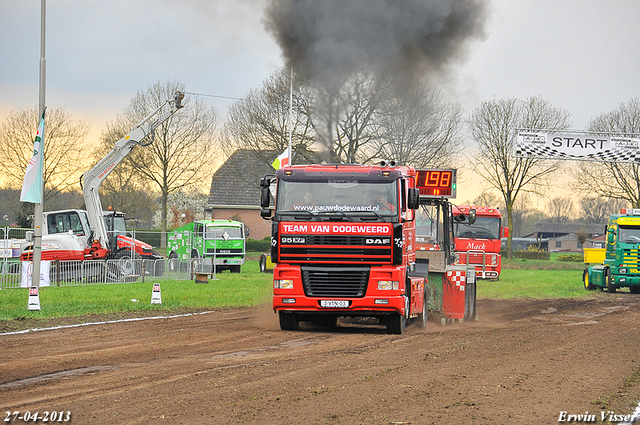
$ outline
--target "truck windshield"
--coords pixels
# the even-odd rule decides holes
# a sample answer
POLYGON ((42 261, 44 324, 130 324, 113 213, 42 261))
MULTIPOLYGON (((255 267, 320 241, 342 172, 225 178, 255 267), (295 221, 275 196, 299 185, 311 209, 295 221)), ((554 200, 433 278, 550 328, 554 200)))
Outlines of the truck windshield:
POLYGON ((354 212, 373 212, 381 216, 396 216, 398 209, 398 181, 388 182, 375 182, 369 181, 347 180, 304 181, 288 181, 280 180, 278 186, 276 209, 276 213, 303 211, 314 212, 339 212, 343 213, 354 212))
POLYGON ((464 222, 457 224, 455 237, 461 238, 484 239, 498 239, 500 234, 500 219, 497 217, 480 217, 478 216, 475 223, 471 225, 464 222))
POLYGON ((114 218, 114 231, 119 232, 126 232, 125 216, 117 216, 115 217, 114 218))
POLYGON ((242 234, 240 227, 230 227, 210 226, 206 226, 205 239, 242 239, 242 234))
POLYGON ((619 225, 619 234, 618 238, 620 242, 627 243, 633 243, 635 244, 640 243, 640 227, 636 226, 627 226, 619 225))
POLYGON ((85 229, 90 229, 86 218, 86 214, 80 214, 76 211, 68 211, 54 214, 49 214, 47 219, 48 221, 47 226, 49 234, 61 233, 65 233, 71 230, 76 236, 83 236, 85 233, 85 229))

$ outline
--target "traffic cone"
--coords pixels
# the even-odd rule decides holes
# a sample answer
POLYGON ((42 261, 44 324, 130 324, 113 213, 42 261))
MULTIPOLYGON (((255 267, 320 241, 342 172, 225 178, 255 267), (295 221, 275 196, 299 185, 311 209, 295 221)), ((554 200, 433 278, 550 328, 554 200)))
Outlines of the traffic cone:
POLYGON ((31 311, 39 311, 41 310, 40 305, 39 294, 39 290, 37 286, 33 286, 29 287, 28 310, 31 311))
POLYGON ((161 293, 160 284, 158 283, 154 283, 153 286, 151 301, 151 304, 162 304, 161 297, 161 293))

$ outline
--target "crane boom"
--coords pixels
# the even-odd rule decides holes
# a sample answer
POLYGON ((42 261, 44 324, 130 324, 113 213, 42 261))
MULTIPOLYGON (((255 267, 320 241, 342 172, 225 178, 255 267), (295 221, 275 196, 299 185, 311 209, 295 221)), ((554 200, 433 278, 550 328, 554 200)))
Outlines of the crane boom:
POLYGON ((179 109, 183 107, 182 102, 185 93, 177 92, 174 99, 170 99, 151 113, 135 126, 127 135, 116 142, 112 150, 90 170, 84 173, 81 178, 81 183, 90 227, 93 234, 93 240, 97 239, 102 247, 108 249, 109 243, 107 231, 102 217, 103 212, 98 190, 104 180, 129 154, 136 145, 146 146, 152 143, 154 130, 179 109), (150 135, 151 139, 148 143, 140 143, 150 135), (161 110, 166 109, 167 104, 170 108, 156 117, 161 110))

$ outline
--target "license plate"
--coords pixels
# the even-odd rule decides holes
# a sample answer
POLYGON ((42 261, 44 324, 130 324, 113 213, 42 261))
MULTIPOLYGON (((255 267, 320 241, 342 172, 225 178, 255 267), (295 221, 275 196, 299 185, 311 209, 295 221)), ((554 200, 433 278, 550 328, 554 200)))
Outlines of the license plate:
POLYGON ((320 306, 324 308, 348 308, 350 302, 346 300, 321 300, 320 302, 320 306))

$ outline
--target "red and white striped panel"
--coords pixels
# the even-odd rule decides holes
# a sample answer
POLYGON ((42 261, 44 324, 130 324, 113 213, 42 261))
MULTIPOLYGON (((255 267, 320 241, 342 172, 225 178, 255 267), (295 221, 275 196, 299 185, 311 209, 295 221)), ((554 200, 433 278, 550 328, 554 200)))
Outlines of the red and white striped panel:
POLYGON ((459 287, 460 291, 465 291, 466 277, 466 272, 462 271, 447 271, 446 274, 449 281, 459 287))

